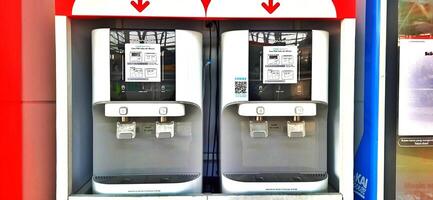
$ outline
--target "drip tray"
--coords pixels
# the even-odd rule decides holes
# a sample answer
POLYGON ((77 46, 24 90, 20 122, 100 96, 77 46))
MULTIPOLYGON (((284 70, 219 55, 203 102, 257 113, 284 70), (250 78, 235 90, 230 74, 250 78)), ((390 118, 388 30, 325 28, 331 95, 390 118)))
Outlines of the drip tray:
POLYGON ((119 176, 96 176, 92 179, 96 182, 103 184, 141 184, 162 183, 180 183, 192 181, 200 176, 199 174, 183 174, 181 175, 141 175, 119 176))
POLYGON ((298 173, 260 173, 256 174, 223 174, 228 178, 236 181, 245 182, 315 182, 324 180, 328 177, 327 173, 314 173, 310 174, 298 173))

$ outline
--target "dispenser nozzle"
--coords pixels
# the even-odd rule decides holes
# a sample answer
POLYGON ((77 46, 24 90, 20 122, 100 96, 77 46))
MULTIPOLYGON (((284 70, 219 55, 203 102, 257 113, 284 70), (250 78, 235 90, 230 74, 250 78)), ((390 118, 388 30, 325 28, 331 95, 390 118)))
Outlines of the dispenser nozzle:
POLYGON ((293 116, 293 122, 289 121, 287 123, 287 133, 288 137, 293 138, 301 138, 306 136, 305 125, 305 121, 301 120, 301 117, 299 116, 293 116))
POLYGON ((124 117, 122 117, 121 122, 117 122, 117 124, 116 135, 117 139, 126 140, 134 139, 136 136, 136 122, 132 122, 130 123, 128 122, 128 118, 124 117))
POLYGON ((256 121, 258 122, 262 122, 263 120, 263 116, 256 116, 256 121))
POLYGON ((174 129, 175 124, 174 121, 168 122, 168 121, 167 117, 163 116, 161 116, 159 122, 156 122, 156 138, 160 139, 165 138, 173 138, 175 133, 175 127, 174 129))
POLYGON ((263 116, 256 116, 255 119, 255 121, 250 121, 250 136, 253 138, 264 138, 268 137, 269 133, 268 132, 268 122, 263 119, 263 116))

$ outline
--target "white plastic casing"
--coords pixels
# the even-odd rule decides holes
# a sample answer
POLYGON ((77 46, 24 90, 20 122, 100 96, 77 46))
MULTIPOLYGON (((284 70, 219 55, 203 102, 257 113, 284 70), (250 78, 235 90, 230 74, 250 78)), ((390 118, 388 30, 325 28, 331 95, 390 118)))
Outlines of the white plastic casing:
POLYGON ((244 96, 235 96, 235 82, 236 78, 244 78, 248 83, 248 73, 249 67, 248 63, 249 57, 249 40, 248 38, 249 34, 249 30, 240 30, 236 31, 232 31, 223 33, 221 37, 221 53, 222 57, 221 62, 222 62, 221 67, 221 89, 222 87, 221 100, 222 108, 229 104, 236 102, 244 101, 248 101, 248 94, 244 96))
MULTIPOLYGON (((222 103, 223 108, 228 105, 237 102, 248 101, 248 88, 246 95, 240 96, 235 96, 235 81, 241 78, 248 82, 249 58, 249 30, 238 30, 236 31, 231 31, 223 33, 221 38, 222 66, 222 103)), ((312 79, 311 102, 317 102, 328 103, 328 88, 329 42, 329 33, 325 31, 313 30, 312 33, 312 79)))
POLYGON ((321 102, 328 103, 328 89, 329 55, 329 33, 325 31, 313 30, 312 33, 312 86, 311 84, 312 90, 312 94, 311 101, 317 101, 321 102))
MULTIPOLYGON (((202 108, 202 35, 198 32, 183 30, 175 30, 176 44, 176 102, 185 102, 194 104, 202 108)), ((110 29, 105 28, 103 29, 96 29, 92 31, 92 60, 93 72, 92 86, 93 92, 93 104, 109 103, 110 101, 110 29)), ((144 112, 143 116, 147 116, 144 112)))
POLYGON ((92 100, 93 104, 98 103, 104 103, 110 101, 110 43, 109 39, 110 35, 110 29, 97 29, 92 31, 92 92, 92 100))
POLYGON ((202 108, 202 70, 203 66, 202 53, 203 46, 202 45, 202 34, 198 32, 182 30, 176 30, 176 73, 176 101, 181 102, 188 102, 193 103, 201 108, 202 108))

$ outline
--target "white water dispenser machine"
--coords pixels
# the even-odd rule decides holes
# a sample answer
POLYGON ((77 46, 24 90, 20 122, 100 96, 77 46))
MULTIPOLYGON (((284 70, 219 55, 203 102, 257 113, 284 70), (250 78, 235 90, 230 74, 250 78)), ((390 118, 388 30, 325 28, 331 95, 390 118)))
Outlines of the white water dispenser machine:
POLYGON ((329 33, 325 31, 315 30, 286 30, 270 31, 236 30, 222 33, 221 46, 222 57, 221 74, 220 153, 222 188, 223 193, 236 194, 296 194, 320 192, 326 192, 328 187, 327 156, 328 90, 329 33))
POLYGON ((202 185, 202 162, 203 136, 202 123, 203 119, 202 104, 202 34, 197 32, 184 30, 150 30, 145 29, 135 30, 103 28, 92 30, 92 41, 93 137, 93 167, 92 188, 94 193, 112 195, 172 195, 201 193, 202 185))

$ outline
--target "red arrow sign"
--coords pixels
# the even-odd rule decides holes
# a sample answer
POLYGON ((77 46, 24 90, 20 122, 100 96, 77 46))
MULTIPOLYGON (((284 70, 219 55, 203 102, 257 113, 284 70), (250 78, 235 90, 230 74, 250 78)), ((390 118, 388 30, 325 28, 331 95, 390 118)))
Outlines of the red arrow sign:
POLYGON ((209 4, 210 4, 211 0, 201 0, 205 10, 205 12, 207 12, 209 4))
POLYGON ((267 4, 264 2, 261 4, 266 11, 270 14, 272 14, 280 5, 280 3, 278 2, 274 4, 273 1, 274 0, 268 0, 268 4, 267 4))
POLYGON ((143 3, 143 0, 138 0, 138 2, 136 2, 133 0, 132 2, 131 0, 131 5, 139 12, 141 12, 149 6, 150 2, 148 1, 147 1, 143 3))

